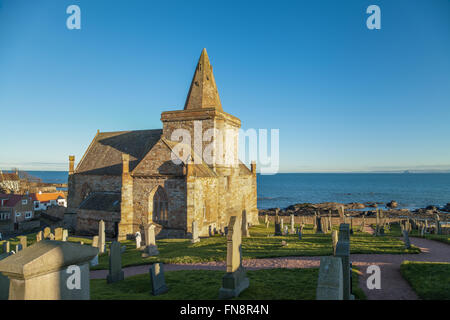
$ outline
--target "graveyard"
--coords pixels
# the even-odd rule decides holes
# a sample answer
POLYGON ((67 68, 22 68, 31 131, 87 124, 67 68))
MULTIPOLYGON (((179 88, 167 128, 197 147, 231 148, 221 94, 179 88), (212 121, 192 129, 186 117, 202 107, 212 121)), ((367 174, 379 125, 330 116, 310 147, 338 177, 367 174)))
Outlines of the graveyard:
POLYGON ((1 242, 0 270, 3 274, 0 282, 2 289, 2 299, 78 299, 105 300, 213 300, 222 299, 265 300, 363 300, 371 298, 371 292, 364 287, 367 276, 363 271, 368 262, 383 258, 398 264, 402 277, 420 299, 450 299, 448 277, 450 266, 449 262, 419 261, 425 252, 412 243, 418 240, 427 242, 448 250, 448 234, 438 234, 434 227, 424 232, 420 221, 405 219, 398 221, 360 224, 333 222, 329 216, 315 215, 312 220, 296 219, 292 214, 286 226, 278 215, 271 220, 266 217, 260 217, 260 224, 250 225, 244 217, 232 217, 226 233, 219 233, 206 237, 199 237, 194 233, 192 239, 155 239, 154 226, 150 224, 143 237, 139 234, 136 238, 119 242, 105 237, 104 225, 100 223, 98 236, 88 237, 72 235, 64 228, 47 228, 38 232, 14 237, 1 242), (71 291, 63 290, 58 294, 46 296, 36 289, 24 290, 10 281, 9 291, 5 291, 9 279, 23 279, 32 285, 37 281, 35 276, 28 281, 28 273, 33 274, 34 266, 41 257, 46 261, 56 261, 46 268, 39 263, 39 277, 45 277, 48 286, 55 286, 59 279, 55 274, 62 274, 69 263, 84 266, 82 280, 89 283, 88 290, 74 296, 71 291), (63 256, 58 258, 58 252, 62 252, 63 256))

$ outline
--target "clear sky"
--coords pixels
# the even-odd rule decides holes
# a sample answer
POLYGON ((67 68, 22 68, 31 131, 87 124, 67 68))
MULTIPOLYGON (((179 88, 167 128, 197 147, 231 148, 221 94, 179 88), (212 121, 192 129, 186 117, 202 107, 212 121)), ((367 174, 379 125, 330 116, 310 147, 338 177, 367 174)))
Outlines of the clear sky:
POLYGON ((110 131, 161 128, 160 115, 162 111, 182 109, 198 57, 204 47, 208 50, 224 110, 240 118, 244 128, 280 129, 280 172, 295 172, 413 170, 450 169, 450 0, 394 1, 365 0, 325 1, 235 1, 67 0, 0 0, 0 104, 1 126, 0 168, 18 167, 25 170, 67 170, 69 153, 80 159, 97 131, 110 131), (66 7, 76 3, 81 9, 81 30, 68 30, 66 7), (381 8, 381 30, 368 30, 366 8, 373 3, 381 8))

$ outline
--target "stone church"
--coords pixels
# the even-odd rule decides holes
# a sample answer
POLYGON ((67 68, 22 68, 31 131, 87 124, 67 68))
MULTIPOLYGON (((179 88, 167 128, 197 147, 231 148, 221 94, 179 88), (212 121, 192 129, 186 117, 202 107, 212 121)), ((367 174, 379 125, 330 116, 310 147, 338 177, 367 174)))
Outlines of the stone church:
POLYGON ((197 220, 200 236, 207 236, 224 229, 232 215, 241 216, 245 209, 249 223, 258 224, 256 173, 256 165, 252 161, 250 169, 238 159, 238 143, 237 136, 241 124, 238 118, 223 111, 207 52, 203 49, 195 71, 183 110, 167 111, 161 113, 162 129, 113 132, 98 132, 75 169, 75 156, 69 156, 68 207, 67 212, 76 214, 76 231, 80 234, 97 234, 100 219, 105 221, 106 231, 109 236, 123 240, 131 237, 138 231, 143 232, 144 227, 151 223, 157 226, 158 237, 181 238, 191 236, 192 221, 197 220), (227 131, 235 134, 227 156, 233 161, 216 161, 224 154, 224 147, 218 148, 227 131), (178 129, 183 129, 193 137, 189 146, 189 141, 171 140, 178 129), (204 162, 204 155, 198 155, 208 148, 212 161, 204 162), (208 140, 201 137, 208 132, 211 136, 208 140), (182 153, 176 150, 180 144, 184 147, 182 153), (194 138, 200 134, 200 140, 194 138))

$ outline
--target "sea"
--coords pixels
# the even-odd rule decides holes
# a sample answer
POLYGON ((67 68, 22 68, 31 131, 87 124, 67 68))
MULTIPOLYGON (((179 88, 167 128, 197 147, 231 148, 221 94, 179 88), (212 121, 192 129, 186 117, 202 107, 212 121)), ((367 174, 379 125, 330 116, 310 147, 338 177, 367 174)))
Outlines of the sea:
MULTIPOLYGON (((377 202, 381 208, 389 201, 394 200, 398 202, 400 208, 414 209, 425 207, 429 205, 443 206, 450 202, 450 173, 282 173, 274 175, 262 175, 258 174, 257 179, 258 208, 262 209, 273 208, 284 208, 292 204, 301 203, 310 203, 333 202, 346 203, 357 202, 361 203, 372 202, 377 202)), ((27 171, 30 175, 41 178, 43 182, 54 183, 67 183, 68 172, 56 171, 27 171)))

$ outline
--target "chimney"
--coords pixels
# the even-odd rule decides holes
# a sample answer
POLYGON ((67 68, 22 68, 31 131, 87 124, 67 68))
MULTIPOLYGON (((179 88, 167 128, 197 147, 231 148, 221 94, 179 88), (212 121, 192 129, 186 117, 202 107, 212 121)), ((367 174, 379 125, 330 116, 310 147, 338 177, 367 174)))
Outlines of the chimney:
POLYGON ((251 163, 251 171, 255 176, 256 174, 256 163, 257 162, 253 161, 251 163))
POLYGON ((74 166, 75 156, 71 155, 70 157, 69 155, 69 175, 72 175, 74 172, 74 166))
POLYGON ((123 170, 123 174, 128 174, 129 172, 129 162, 130 158, 129 154, 127 154, 123 153, 122 156, 123 170))

